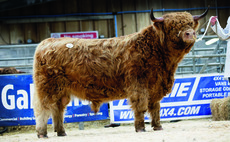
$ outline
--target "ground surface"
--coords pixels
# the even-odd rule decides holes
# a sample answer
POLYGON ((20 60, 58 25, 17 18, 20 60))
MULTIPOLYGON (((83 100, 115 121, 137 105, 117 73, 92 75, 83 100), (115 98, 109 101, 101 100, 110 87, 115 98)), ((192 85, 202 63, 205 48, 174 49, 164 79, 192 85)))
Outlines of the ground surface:
MULTIPOLYGON (((78 130, 78 124, 65 124, 66 130, 68 136, 64 137, 57 137, 56 133, 52 132, 51 126, 49 126, 48 133, 49 138, 45 139, 38 139, 34 130, 31 129, 12 130, 9 132, 3 134, 0 138, 0 142, 35 142, 39 141, 50 142, 107 142, 148 142, 152 141, 159 142, 230 142, 230 121, 212 121, 209 119, 201 119, 197 120, 186 120, 172 123, 166 122, 162 123, 164 130, 160 131, 153 131, 150 126, 150 124, 146 124, 146 132, 140 133, 136 133, 134 130, 134 126, 130 125, 121 125, 120 127, 112 128, 103 128, 105 122, 99 123, 95 121, 96 125, 88 124, 85 123, 85 130, 78 130)), ((106 123, 108 124, 108 120, 106 123)))

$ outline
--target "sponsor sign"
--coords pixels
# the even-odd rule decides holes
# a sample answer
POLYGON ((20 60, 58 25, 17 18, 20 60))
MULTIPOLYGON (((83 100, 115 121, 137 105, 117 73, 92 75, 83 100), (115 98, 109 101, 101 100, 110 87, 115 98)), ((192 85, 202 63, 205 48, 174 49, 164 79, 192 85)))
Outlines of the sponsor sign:
MULTIPOLYGON (((171 120, 186 119, 211 117, 210 103, 212 99, 217 98, 222 98, 230 96, 230 85, 227 80, 223 80, 223 75, 211 75, 201 76, 197 75, 197 76, 190 77, 176 78, 172 90, 172 92, 162 99, 161 103, 160 116, 162 121, 171 120)), ((127 100, 117 100, 110 103, 110 115, 112 123, 129 123, 134 121, 134 114, 130 107, 127 100)), ((150 121, 149 115, 147 112, 145 116, 145 121, 150 121)))
POLYGON ((97 39, 98 37, 98 31, 88 31, 86 32, 72 32, 56 33, 51 33, 51 37, 54 38, 68 37, 72 38, 76 38, 91 39, 97 39))
MULTIPOLYGON (((35 123, 35 119, 33 109, 33 105, 32 101, 33 99, 34 85, 32 79, 32 75, 2 75, 4 76, 0 76, 0 91, 1 95, 0 100, 0 126, 5 126, 28 125, 34 125, 35 123)), ((80 101, 79 99, 75 98, 68 105, 66 111, 65 116, 64 114, 65 120, 64 118, 65 123, 74 122, 91 121, 107 119, 108 117, 108 104, 103 104, 100 109, 100 111, 96 114, 92 111, 91 110, 90 106, 90 102, 86 101, 80 101)), ((49 124, 53 123, 52 122, 51 117, 48 121, 49 124)))

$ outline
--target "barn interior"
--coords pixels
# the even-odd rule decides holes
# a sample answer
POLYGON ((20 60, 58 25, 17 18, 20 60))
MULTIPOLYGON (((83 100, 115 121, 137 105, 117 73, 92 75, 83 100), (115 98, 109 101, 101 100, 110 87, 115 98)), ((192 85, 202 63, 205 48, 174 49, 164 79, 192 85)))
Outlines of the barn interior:
MULTIPOLYGON (((38 43, 45 39, 50 37, 51 33, 70 32, 93 31, 98 31, 99 38, 108 38, 126 35, 139 31, 143 28, 151 24, 149 16, 150 9, 153 8, 155 17, 160 17, 164 14, 170 12, 180 12, 187 11, 194 15, 198 15, 204 12, 208 5, 210 9, 207 16, 200 21, 200 26, 197 32, 198 35, 202 35, 206 27, 211 16, 218 16, 221 26, 225 27, 228 18, 230 14, 230 1, 224 0, 187 0, 189 1, 179 0, 174 1, 166 0, 85 0, 4 0, 0 0, 0 63, 1 61, 0 68, 5 67, 15 67, 28 73, 32 73, 32 65, 34 49, 38 43)), ((210 46, 203 43, 213 38, 217 38, 211 28, 208 28, 206 41, 194 45, 194 50, 192 50, 180 65, 177 72, 179 74, 189 73, 190 74, 201 73, 216 72, 223 72, 224 61, 226 50, 226 42, 218 41, 210 46), (222 54, 217 57, 208 57, 200 59, 194 55, 201 54, 210 54, 222 54), (209 67, 205 67, 202 72, 200 72, 209 58, 211 64, 207 63, 209 67), (203 48, 210 49, 208 51, 203 48)))

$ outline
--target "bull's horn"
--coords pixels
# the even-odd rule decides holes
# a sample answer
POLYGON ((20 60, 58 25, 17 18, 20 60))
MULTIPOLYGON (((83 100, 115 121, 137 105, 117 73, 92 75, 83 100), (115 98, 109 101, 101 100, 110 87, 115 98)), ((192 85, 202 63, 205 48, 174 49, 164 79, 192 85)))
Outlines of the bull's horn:
POLYGON ((153 14, 153 8, 152 8, 150 13, 150 17, 152 22, 163 22, 165 20, 161 17, 159 18, 155 18, 153 14))
POLYGON ((204 13, 200 15, 197 15, 193 16, 193 18, 196 22, 197 21, 206 16, 209 10, 209 5, 208 7, 204 13))

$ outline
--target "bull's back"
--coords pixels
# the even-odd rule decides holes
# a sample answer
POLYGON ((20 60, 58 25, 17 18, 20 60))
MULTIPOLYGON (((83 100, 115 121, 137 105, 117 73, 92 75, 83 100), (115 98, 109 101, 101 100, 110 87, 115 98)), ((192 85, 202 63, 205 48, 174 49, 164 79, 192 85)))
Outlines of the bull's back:
MULTIPOLYGON (((121 84, 123 78, 117 75, 117 65, 114 64, 114 56, 111 48, 107 48, 103 45, 106 40, 87 40, 83 39, 63 38, 58 39, 50 38, 41 42, 38 46, 35 53, 34 60, 34 82, 43 82, 44 85, 47 82, 53 82, 52 87, 59 86, 66 88, 70 88, 74 93, 81 92, 94 92, 97 90, 103 90, 106 92, 115 93, 115 87, 118 91, 121 84)), ((87 96, 82 97, 87 99, 87 96)), ((104 97, 109 97, 108 95, 104 97)))
POLYGON ((36 63, 40 62, 40 64, 34 64, 35 68, 39 66, 45 66, 50 68, 53 67, 61 67, 66 69, 75 70, 75 73, 78 69, 82 74, 81 68, 86 73, 94 73, 92 72, 103 73, 101 72, 107 73, 111 71, 105 70, 109 68, 111 69, 112 67, 112 56, 110 50, 104 49, 100 47, 100 40, 87 40, 83 39, 65 38, 53 39, 55 38, 50 38, 41 42, 38 46, 35 52, 35 56, 34 58, 36 63))

